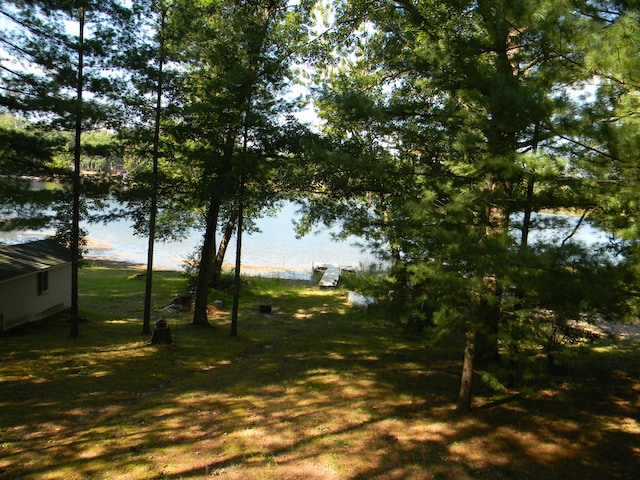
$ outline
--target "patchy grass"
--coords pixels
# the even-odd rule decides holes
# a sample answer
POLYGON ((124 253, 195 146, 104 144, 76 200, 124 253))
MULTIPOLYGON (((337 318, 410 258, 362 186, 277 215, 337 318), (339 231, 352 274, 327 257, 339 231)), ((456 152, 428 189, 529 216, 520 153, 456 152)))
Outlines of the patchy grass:
MULTIPOLYGON (((172 346, 151 346, 141 331, 143 279, 130 279, 135 269, 91 267, 80 270, 82 317, 80 338, 68 338, 68 325, 61 316, 0 337, 3 359, 0 371, 0 478, 15 479, 318 479, 568 479, 637 479, 640 465, 640 356, 637 341, 605 341, 591 354, 578 356, 544 386, 524 392, 504 392, 498 395, 478 385, 474 412, 463 417, 453 410, 458 387, 461 351, 460 338, 440 347, 428 347, 423 339, 408 338, 376 310, 362 311, 348 307, 344 290, 319 289, 307 283, 247 278, 243 287, 238 338, 229 337, 229 304, 210 317, 212 328, 194 328, 187 313, 164 313, 177 343, 172 346), (271 304, 272 314, 260 314, 257 306, 271 304)), ((161 308, 184 289, 186 281, 177 273, 161 272, 154 275, 154 304, 161 308)))

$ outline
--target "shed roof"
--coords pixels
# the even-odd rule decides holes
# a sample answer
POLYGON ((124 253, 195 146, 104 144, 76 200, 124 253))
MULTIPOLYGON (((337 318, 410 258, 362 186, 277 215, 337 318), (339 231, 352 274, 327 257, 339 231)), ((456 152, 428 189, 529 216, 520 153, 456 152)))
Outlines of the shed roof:
POLYGON ((62 246, 55 241, 50 239, 46 239, 27 243, 15 245, 0 245, 0 281, 3 281, 35 272, 55 266, 63 264, 70 263, 72 259, 70 250, 62 246))

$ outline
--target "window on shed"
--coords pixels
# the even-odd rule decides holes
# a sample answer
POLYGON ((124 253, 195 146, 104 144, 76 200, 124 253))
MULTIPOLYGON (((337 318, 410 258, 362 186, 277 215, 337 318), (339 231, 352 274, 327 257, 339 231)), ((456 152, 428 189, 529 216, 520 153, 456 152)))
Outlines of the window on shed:
POLYGON ((48 271, 42 271, 38 273, 38 294, 40 295, 48 291, 49 285, 48 271))

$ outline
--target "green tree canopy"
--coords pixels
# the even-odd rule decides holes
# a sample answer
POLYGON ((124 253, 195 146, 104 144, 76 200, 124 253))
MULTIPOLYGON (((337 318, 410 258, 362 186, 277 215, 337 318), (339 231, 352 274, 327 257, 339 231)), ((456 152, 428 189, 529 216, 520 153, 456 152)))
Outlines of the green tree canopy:
POLYGON ((555 311, 554 322, 561 324, 582 314, 617 310, 613 306, 628 307, 624 283, 608 257, 574 241, 570 233, 558 242, 529 242, 529 232, 555 230, 567 217, 531 217, 531 212, 573 210, 581 214, 596 209, 602 200, 619 191, 599 180, 618 166, 608 147, 596 148, 597 134, 585 127, 588 109, 578 92, 599 78, 589 66, 595 39, 620 22, 626 23, 624 7, 607 2, 513 1, 490 0, 441 2, 334 1, 330 17, 335 20, 322 47, 326 68, 319 69, 317 101, 335 147, 312 177, 325 195, 312 198, 307 209, 309 222, 346 218, 346 232, 364 235, 393 256, 399 290, 408 289, 399 308, 407 304, 444 328, 461 328, 469 333, 460 404, 464 410, 470 406, 470 378, 475 350, 494 359, 498 344, 521 345, 509 332, 538 327, 544 311, 555 311))
MULTIPOLYGON (((292 63, 300 43, 306 39, 303 27, 308 18, 311 2, 300 2, 295 7, 283 1, 260 2, 226 2, 210 1, 198 3, 177 1, 173 3, 167 19, 169 55, 182 65, 183 76, 177 85, 175 103, 179 109, 170 131, 180 149, 175 153, 174 161, 189 167, 191 174, 190 185, 195 189, 190 197, 198 200, 203 211, 205 229, 200 266, 194 323, 206 323, 206 293, 215 256, 216 241, 215 236, 221 212, 227 212, 225 223, 232 228, 225 231, 226 241, 235 226, 240 204, 256 213, 283 195, 274 188, 280 184, 274 174, 300 147, 299 133, 304 130, 291 115, 297 105, 283 96, 292 78, 292 63)), ((216 267, 220 267, 222 256, 218 255, 216 267)))

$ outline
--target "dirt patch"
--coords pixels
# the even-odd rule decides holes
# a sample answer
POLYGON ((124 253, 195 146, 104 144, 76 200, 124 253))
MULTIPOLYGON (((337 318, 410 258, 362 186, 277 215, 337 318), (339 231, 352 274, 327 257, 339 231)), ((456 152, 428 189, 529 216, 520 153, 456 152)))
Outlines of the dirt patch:
POLYGON ((585 330, 596 334, 601 337, 612 337, 621 340, 640 340, 640 322, 629 323, 611 322, 601 321, 596 323, 576 322, 576 326, 585 330))

